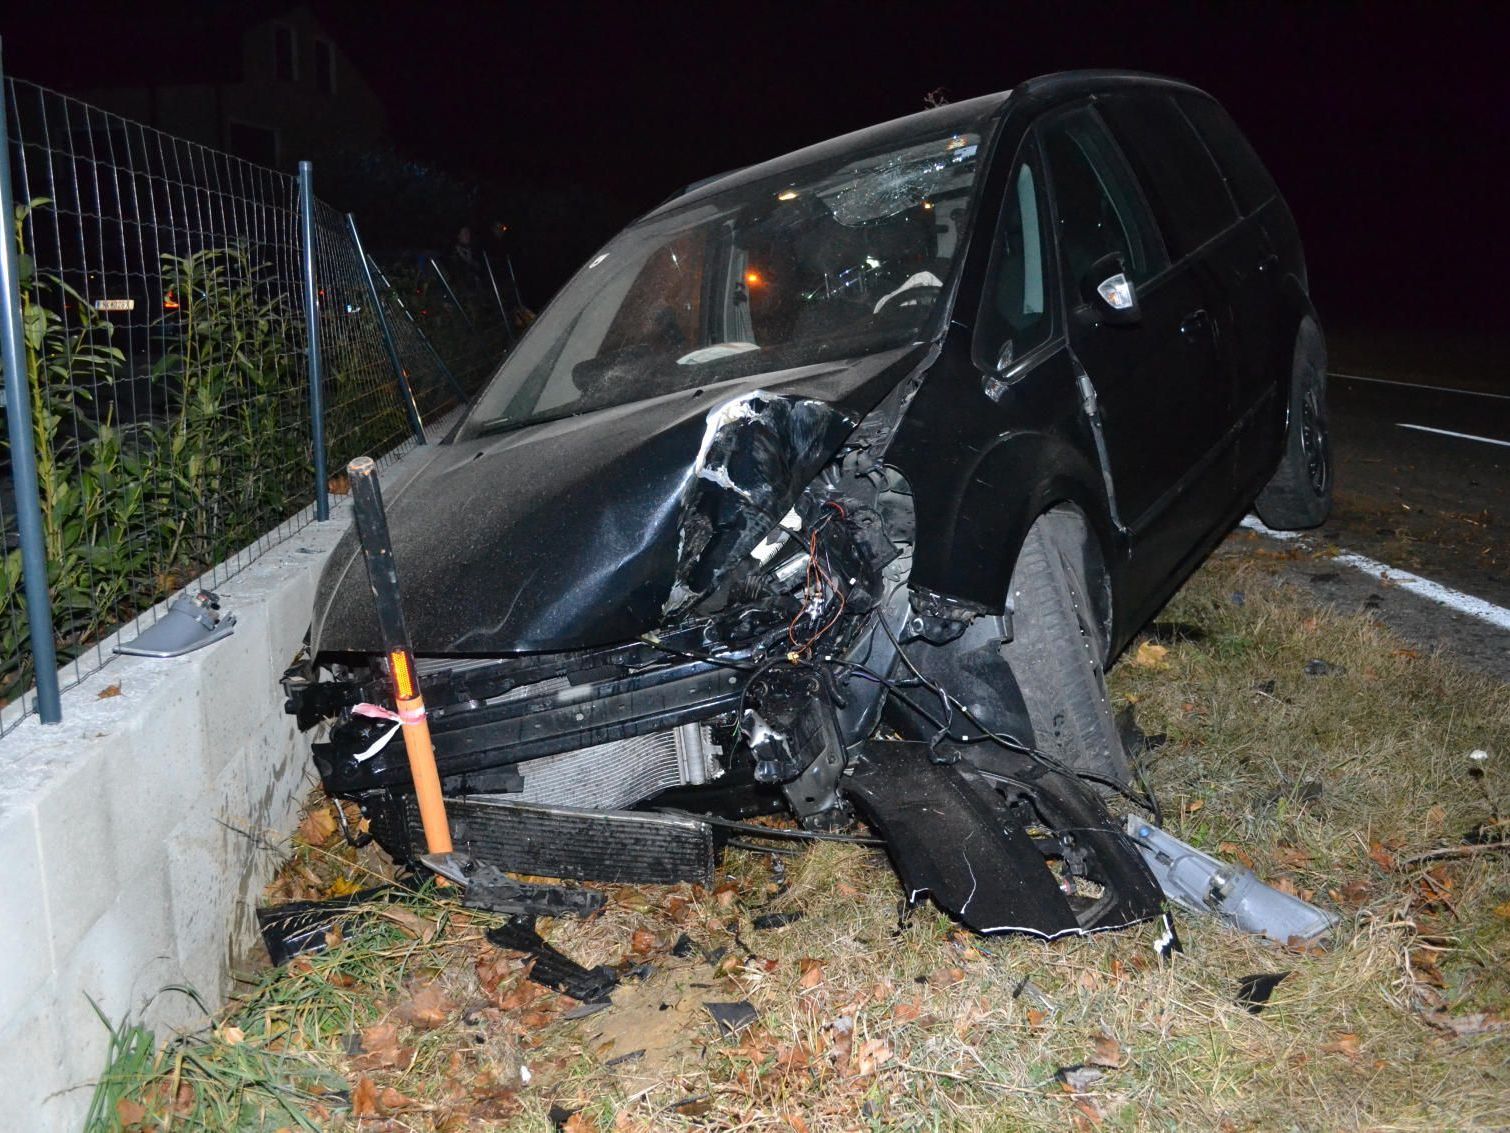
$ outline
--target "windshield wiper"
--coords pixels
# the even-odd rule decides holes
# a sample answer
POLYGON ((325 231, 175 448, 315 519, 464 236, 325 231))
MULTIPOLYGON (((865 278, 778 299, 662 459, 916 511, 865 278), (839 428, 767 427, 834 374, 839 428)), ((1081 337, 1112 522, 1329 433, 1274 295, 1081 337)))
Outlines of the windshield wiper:
POLYGON ((580 415, 579 411, 568 410, 516 419, 505 417, 500 417, 481 423, 477 436, 491 436, 512 432, 530 426, 557 421, 580 415))

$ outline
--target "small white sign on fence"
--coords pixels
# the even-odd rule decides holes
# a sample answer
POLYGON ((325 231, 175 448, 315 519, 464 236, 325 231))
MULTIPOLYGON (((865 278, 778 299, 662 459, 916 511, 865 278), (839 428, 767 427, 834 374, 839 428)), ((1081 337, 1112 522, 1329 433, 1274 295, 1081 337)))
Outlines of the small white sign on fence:
POLYGON ((94 305, 97 311, 134 311, 135 301, 132 297, 122 299, 101 299, 94 305))

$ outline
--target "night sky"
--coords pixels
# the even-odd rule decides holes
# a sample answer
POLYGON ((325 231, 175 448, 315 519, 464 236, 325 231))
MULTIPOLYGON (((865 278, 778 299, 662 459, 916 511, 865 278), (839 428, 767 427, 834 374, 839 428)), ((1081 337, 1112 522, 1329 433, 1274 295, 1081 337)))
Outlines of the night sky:
MULTIPOLYGON (((1307 246, 1315 299, 1328 326, 1431 336, 1463 333, 1504 339, 1503 286, 1510 235, 1505 174, 1510 171, 1510 126, 1502 86, 1506 50, 1493 9, 1366 5, 1090 6, 1048 10, 1008 4, 645 5, 510 5, 457 0, 442 5, 313 1, 309 7, 382 95, 400 148, 451 170, 495 183, 569 189, 583 199, 581 247, 588 248, 686 182, 921 108, 925 94, 941 87, 952 100, 1009 87, 1036 74, 1087 66, 1124 66, 1186 78, 1219 97, 1250 136, 1291 203, 1307 246)), ((60 3, 5 32, 8 70, 46 85, 69 85, 93 52, 118 49, 120 22, 136 20, 130 4, 98 8, 60 3), (50 39, 68 58, 38 49, 50 39)), ((152 31, 173 9, 142 7, 143 35, 133 49, 151 55, 152 31)), ((561 262, 535 268, 546 290, 576 265, 561 262)))

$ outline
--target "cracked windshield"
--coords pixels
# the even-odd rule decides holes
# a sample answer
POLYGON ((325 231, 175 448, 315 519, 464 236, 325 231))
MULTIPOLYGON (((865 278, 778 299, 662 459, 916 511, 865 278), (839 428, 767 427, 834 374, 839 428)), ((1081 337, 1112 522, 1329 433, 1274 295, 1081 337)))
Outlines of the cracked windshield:
POLYGON ((483 395, 469 432, 478 436, 743 376, 878 351, 916 339, 938 299, 964 236, 982 137, 979 129, 920 139, 880 153, 845 155, 760 178, 711 195, 694 193, 688 204, 654 214, 616 238, 577 273, 483 395))

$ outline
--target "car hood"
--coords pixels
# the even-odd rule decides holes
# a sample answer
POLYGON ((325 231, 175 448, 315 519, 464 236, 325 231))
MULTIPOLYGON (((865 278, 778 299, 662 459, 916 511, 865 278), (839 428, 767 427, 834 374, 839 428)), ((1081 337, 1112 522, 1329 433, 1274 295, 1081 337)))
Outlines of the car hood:
MULTIPOLYGON (((387 515, 411 647, 418 653, 497 654, 582 648, 631 640, 679 615, 716 587, 725 570, 775 526, 864 415, 925 357, 924 346, 909 346, 842 363, 771 372, 434 448, 403 482, 384 484, 387 515)), ((317 591, 311 640, 312 651, 381 652, 382 641, 354 524, 328 560, 317 591)))

